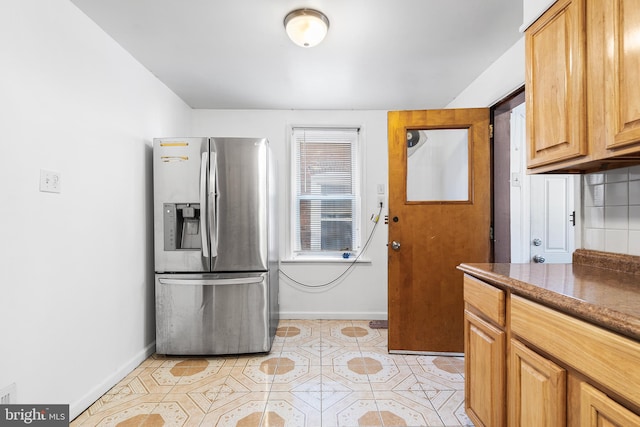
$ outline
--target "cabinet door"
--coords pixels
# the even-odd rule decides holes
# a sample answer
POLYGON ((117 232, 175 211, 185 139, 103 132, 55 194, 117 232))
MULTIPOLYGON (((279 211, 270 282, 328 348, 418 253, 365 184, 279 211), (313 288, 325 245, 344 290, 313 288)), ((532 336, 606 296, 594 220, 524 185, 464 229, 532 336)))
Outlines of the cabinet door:
POLYGON ((566 381, 566 370, 529 349, 517 340, 511 340, 509 380, 509 426, 515 427, 517 426, 558 427, 566 425, 566 398, 567 394, 566 381))
POLYGON ((604 96, 605 112, 605 129, 609 134, 605 135, 606 147, 610 149, 616 149, 640 142, 640 49, 638 37, 638 28, 640 28, 640 2, 636 0, 609 0, 607 1, 596 1, 589 5, 591 15, 598 19, 603 16, 602 21, 594 22, 593 27, 603 22, 604 28, 603 47, 595 51, 602 54, 604 58, 597 54, 590 57, 589 62, 596 61, 604 63, 604 88, 596 93, 604 96), (602 16, 599 13, 602 7, 602 16))
POLYGON ((505 425, 505 377, 506 373, 505 332, 485 321, 469 311, 465 311, 465 410, 476 426, 483 426, 500 427, 505 425))
POLYGON ((601 392, 588 384, 583 382, 580 388, 580 425, 587 427, 640 427, 640 417, 617 403, 601 392))
POLYGON ((584 30, 585 16, 585 0, 559 0, 528 29, 525 34, 526 70, 525 80, 526 88, 526 95, 528 154, 528 167, 532 168, 579 157, 587 154, 585 96, 586 92, 585 75, 585 55, 586 39, 584 30))

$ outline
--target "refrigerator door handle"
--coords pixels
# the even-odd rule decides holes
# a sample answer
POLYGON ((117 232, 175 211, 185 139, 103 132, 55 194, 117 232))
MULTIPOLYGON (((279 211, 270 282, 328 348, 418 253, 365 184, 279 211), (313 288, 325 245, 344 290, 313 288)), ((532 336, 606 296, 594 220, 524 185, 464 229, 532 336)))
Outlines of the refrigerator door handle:
POLYGON ((210 218, 209 227, 210 225, 209 237, 211 241, 211 258, 217 257, 218 242, 217 233, 217 197, 216 199, 217 191, 217 158, 215 152, 210 152, 210 160, 209 189, 209 196, 208 200, 209 204, 207 208, 210 213, 210 218))
POLYGON ((246 277, 242 278, 216 279, 174 279, 162 278, 158 279, 159 283, 165 285, 215 285, 213 286, 224 285, 249 284, 260 283, 264 281, 264 277, 246 277))
POLYGON ((206 152, 202 154, 200 174, 200 204, 201 208, 200 219, 200 228, 202 244, 202 253, 204 258, 209 258, 209 247, 207 223, 207 193, 206 182, 208 159, 208 153, 206 152))

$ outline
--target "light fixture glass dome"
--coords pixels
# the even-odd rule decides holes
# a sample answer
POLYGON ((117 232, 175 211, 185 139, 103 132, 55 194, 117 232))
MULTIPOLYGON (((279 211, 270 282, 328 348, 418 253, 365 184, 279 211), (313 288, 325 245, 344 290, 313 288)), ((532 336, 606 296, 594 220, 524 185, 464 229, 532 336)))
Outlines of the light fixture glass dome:
POLYGON ((329 25, 329 21, 327 17, 319 11, 311 9, 299 9, 291 12, 284 18, 284 25, 288 36, 294 43, 302 47, 308 48, 318 45, 325 37, 328 31, 329 25))

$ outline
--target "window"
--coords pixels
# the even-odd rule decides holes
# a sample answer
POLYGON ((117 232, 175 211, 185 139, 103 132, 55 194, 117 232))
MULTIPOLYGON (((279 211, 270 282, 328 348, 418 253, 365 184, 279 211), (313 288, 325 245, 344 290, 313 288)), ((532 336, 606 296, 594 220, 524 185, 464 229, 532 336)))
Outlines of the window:
POLYGON ((359 129, 329 128, 294 128, 292 132, 293 166, 292 247, 293 255, 340 256, 346 252, 357 252, 360 244, 360 187, 358 153, 359 129))

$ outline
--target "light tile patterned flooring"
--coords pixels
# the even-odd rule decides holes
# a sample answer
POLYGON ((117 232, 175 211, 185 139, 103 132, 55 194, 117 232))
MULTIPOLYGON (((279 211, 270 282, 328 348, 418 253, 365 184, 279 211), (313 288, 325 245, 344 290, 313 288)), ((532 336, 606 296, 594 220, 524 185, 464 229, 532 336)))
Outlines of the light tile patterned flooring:
POLYGON ((268 354, 215 357, 165 357, 154 354, 71 423, 71 427, 88 426, 152 427, 159 426, 312 427, 473 426, 464 412, 464 397, 463 358, 447 357, 387 354, 387 329, 370 329, 368 321, 318 320, 280 320, 272 351, 268 354))

